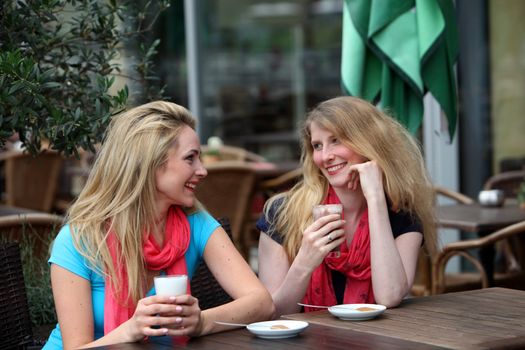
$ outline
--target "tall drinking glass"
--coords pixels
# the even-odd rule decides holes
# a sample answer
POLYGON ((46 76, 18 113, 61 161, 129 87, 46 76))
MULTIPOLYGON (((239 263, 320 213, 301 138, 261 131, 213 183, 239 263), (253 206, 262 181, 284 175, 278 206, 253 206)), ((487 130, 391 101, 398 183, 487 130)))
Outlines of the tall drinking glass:
MULTIPOLYGON (((324 205, 317 205, 313 207, 313 216, 314 220, 316 220, 321 217, 333 214, 339 214, 340 218, 341 218, 343 210, 342 204, 326 204, 324 205)), ((336 247, 330 252, 328 256, 333 257, 338 257, 340 256, 339 247, 336 247)))

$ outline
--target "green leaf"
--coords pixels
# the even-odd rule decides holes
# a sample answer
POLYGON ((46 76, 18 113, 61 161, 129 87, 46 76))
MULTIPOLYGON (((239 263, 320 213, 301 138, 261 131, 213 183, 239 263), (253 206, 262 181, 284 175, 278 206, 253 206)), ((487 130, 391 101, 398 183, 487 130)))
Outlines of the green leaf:
POLYGON ((0 143, 16 129, 21 135, 34 135, 23 140, 29 151, 38 153, 41 137, 49 138, 52 147, 68 155, 81 146, 87 149, 94 149, 93 145, 101 141, 111 116, 120 111, 127 105, 130 92, 125 80, 123 89, 113 90, 117 82, 115 75, 123 71, 123 64, 117 59, 128 54, 124 49, 138 54, 137 62, 143 62, 143 72, 129 70, 134 86, 143 85, 134 94, 155 92, 162 95, 163 87, 151 83, 158 79, 151 71, 159 43, 155 38, 149 40, 147 34, 134 29, 138 12, 147 13, 141 28, 150 28, 149 18, 154 18, 168 1, 150 1, 146 3, 111 0, 54 0, 22 1, 8 0, 1 4, 0 30, 0 143))
POLYGON ((42 84, 41 87, 44 88, 57 88, 62 87, 62 84, 55 82, 49 82, 42 84))

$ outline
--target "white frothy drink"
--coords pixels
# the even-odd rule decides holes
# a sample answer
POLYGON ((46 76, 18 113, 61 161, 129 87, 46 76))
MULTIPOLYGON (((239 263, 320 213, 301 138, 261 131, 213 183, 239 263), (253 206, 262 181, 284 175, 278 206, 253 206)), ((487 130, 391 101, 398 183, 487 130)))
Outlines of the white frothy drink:
POLYGON ((157 295, 172 296, 177 296, 186 294, 188 278, 187 275, 162 275, 154 277, 154 282, 156 293, 157 295))
POLYGON ((342 204, 328 204, 324 205, 317 205, 313 207, 313 216, 314 220, 316 220, 321 217, 332 214, 339 214, 341 217, 343 211, 342 204))

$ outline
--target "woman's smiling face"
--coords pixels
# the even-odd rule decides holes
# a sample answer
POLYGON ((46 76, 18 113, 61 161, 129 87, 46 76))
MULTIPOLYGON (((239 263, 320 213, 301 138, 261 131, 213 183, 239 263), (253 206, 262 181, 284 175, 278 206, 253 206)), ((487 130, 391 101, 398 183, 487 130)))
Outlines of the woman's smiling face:
POLYGON ((340 142, 338 136, 313 121, 310 126, 311 144, 313 151, 312 157, 314 162, 328 180, 331 186, 336 187, 344 187, 348 184, 349 178, 349 171, 348 167, 353 164, 366 162, 365 158, 340 142))
POLYGON ((178 138, 177 145, 172 147, 168 152, 168 160, 156 173, 157 201, 166 205, 180 205, 186 207, 190 207, 194 205, 195 199, 194 189, 202 179, 207 175, 207 171, 204 167, 200 159, 200 145, 199 140, 194 130, 187 126, 182 129, 178 138))

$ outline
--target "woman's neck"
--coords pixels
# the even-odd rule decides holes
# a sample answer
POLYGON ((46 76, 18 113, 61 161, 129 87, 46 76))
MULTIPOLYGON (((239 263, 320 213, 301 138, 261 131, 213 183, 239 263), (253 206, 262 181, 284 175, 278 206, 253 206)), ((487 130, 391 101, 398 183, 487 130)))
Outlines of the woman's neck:
POLYGON ((343 211, 345 214, 345 219, 350 219, 350 216, 354 216, 358 217, 362 214, 366 207, 366 200, 360 188, 354 191, 346 189, 340 188, 333 188, 343 207, 343 211))
POLYGON ((153 236, 160 247, 163 247, 164 243, 165 233, 165 229, 168 211, 166 210, 161 213, 157 213, 157 215, 155 221, 155 225, 154 229, 153 236))

